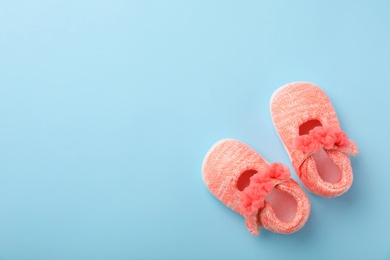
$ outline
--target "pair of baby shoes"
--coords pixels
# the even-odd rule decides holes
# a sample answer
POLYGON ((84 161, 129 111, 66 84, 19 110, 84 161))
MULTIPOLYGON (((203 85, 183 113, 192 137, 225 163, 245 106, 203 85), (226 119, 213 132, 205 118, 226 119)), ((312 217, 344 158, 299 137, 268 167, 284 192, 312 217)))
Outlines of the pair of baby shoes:
MULTIPOLYGON (((335 111, 327 95, 318 87, 311 83, 299 82, 286 85, 275 91, 271 98, 270 107, 272 119, 277 132, 290 158, 293 167, 297 175, 305 187, 312 193, 329 198, 339 196, 348 190, 352 184, 353 176, 349 155, 357 155, 358 151, 356 144, 342 131, 335 111)), ((295 180, 291 179, 289 168, 281 163, 269 163, 255 151, 245 144, 239 141, 231 139, 225 139, 214 144, 205 157, 202 168, 203 180, 212 194, 228 207, 245 217, 247 229, 254 235, 258 235, 260 226, 274 232, 287 234, 292 233, 302 228, 310 215, 310 202, 306 194, 295 180)))

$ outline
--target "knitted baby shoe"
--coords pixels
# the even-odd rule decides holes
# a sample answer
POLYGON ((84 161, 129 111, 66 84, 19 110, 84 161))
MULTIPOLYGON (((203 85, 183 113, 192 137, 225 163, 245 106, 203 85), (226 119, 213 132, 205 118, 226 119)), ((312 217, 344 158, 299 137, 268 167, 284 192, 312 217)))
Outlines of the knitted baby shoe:
POLYGON ((296 182, 290 178, 290 173, 288 168, 280 163, 269 164, 254 150, 239 141, 230 139, 225 139, 216 143, 209 151, 205 157, 202 168, 203 178, 206 185, 213 195, 228 207, 245 217, 247 229, 254 235, 259 235, 259 228, 262 227, 274 232, 287 234, 292 233, 302 228, 306 222, 310 214, 310 203, 308 197, 296 182))
POLYGON ((301 82, 286 85, 275 91, 271 99, 270 106, 272 119, 277 132, 283 143, 288 153, 295 171, 307 189, 313 193, 327 197, 333 197, 341 195, 349 189, 352 183, 353 177, 349 155, 358 155, 358 150, 356 144, 341 130, 337 116, 333 107, 327 95, 318 87, 311 83, 301 82))

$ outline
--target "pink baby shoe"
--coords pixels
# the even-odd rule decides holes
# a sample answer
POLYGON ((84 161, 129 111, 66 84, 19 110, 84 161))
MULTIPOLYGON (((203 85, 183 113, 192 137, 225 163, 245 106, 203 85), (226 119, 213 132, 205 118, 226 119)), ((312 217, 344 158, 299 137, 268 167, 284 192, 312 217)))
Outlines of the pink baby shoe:
POLYGON ((295 171, 307 189, 313 193, 326 197, 335 197, 341 195, 349 189, 353 180, 352 170, 349 155, 358 155, 358 150, 356 144, 341 130, 336 113, 327 95, 318 87, 312 83, 302 82, 298 82, 285 85, 275 91, 271 99, 270 106, 272 119, 277 132, 283 143, 288 153, 295 171))
POLYGON ((258 153, 240 141, 229 139, 225 139, 216 143, 209 151, 205 157, 202 168, 203 179, 206 185, 213 195, 228 207, 245 217, 247 229, 254 235, 258 235, 260 226, 274 232, 287 234, 292 233, 302 228, 306 222, 310 214, 310 203, 306 194, 294 180, 290 178, 290 173, 288 168, 280 163, 274 163, 270 164, 263 159, 258 153))

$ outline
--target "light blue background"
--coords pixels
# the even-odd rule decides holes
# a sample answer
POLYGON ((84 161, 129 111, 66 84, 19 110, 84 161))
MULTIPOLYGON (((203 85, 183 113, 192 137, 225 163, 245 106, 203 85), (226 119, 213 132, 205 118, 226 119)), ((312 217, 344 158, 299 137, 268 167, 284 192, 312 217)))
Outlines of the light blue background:
POLYGON ((298 259, 390 259, 389 159, 390 63, 390 6, 387 1, 61 1, 4 1, 0 1, 0 259, 298 259), (309 81, 321 86, 332 100, 343 128, 359 145, 361 155, 352 159, 355 181, 348 193, 336 199, 327 199, 309 194, 312 204, 312 214, 306 226, 299 232, 286 236, 262 230, 260 236, 254 237, 246 230, 243 218, 216 200, 205 187, 201 178, 201 165, 204 155, 214 142, 227 137, 238 139, 253 147, 269 161, 280 161, 292 167, 273 127, 269 112, 269 100, 275 88, 292 81, 309 81))

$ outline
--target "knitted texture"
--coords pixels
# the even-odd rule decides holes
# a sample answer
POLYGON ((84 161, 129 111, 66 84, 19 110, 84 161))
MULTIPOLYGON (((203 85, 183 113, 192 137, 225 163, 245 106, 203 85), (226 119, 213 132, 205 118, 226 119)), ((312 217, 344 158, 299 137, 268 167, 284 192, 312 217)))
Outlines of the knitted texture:
POLYGON ((328 127, 317 126, 310 131, 309 134, 303 135, 296 137, 293 141, 293 149, 299 150, 305 154, 314 153, 318 152, 321 147, 325 149, 337 149, 341 151, 346 151, 350 146, 350 142, 348 138, 344 132, 340 130, 328 127))
POLYGON ((226 139, 215 144, 206 155, 203 163, 202 172, 203 179, 206 185, 213 195, 230 208, 245 217, 247 229, 254 235, 259 235, 259 227, 262 226, 271 231, 281 233, 291 233, 296 231, 303 227, 307 220, 310 214, 310 203, 307 196, 295 181, 290 178, 288 167, 278 163, 270 164, 263 159, 258 153, 246 145, 236 140, 226 139), (272 192, 274 188, 280 191, 288 194, 293 198, 296 205, 296 213, 290 221, 286 222, 279 219, 271 204, 267 202, 266 196, 272 192), (253 173, 247 186, 243 188, 239 186, 239 179, 248 172, 253 173))
POLYGON ((264 206, 264 200, 267 194, 269 194, 276 183, 280 183, 286 181, 290 178, 290 173, 288 168, 282 164, 278 163, 274 163, 264 169, 264 172, 258 172, 251 177, 250 178, 250 185, 245 188, 240 194, 239 201, 240 199, 240 211, 247 215, 256 215, 259 209, 264 206))
POLYGON ((318 87, 311 83, 301 82, 286 85, 277 90, 272 97, 270 106, 272 119, 277 132, 283 143, 288 153, 295 171, 307 189, 315 194, 327 197, 334 197, 342 194, 350 188, 353 178, 352 169, 350 164, 349 155, 358 155, 358 150, 356 144, 347 138, 346 134, 342 131, 335 111, 331 102, 325 93, 318 87), (316 160, 316 154, 324 152, 338 168, 341 173, 341 177, 337 182, 331 183, 322 179, 318 171, 319 166, 316 160), (306 134, 300 133, 300 127, 313 120, 319 125, 313 128, 306 134))

